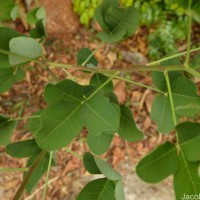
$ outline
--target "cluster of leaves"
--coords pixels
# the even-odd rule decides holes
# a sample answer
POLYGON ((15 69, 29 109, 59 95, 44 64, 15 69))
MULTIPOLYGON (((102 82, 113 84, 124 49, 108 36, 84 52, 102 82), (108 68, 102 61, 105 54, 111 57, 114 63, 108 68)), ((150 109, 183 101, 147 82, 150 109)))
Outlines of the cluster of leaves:
MULTIPOLYGON (((114 134, 118 133, 121 138, 134 142, 143 139, 143 133, 137 128, 130 109, 124 105, 119 105, 117 97, 113 92, 113 86, 112 79, 118 76, 117 72, 106 76, 97 72, 92 75, 88 85, 81 85, 69 79, 47 84, 44 90, 44 98, 47 104, 46 108, 33 114, 28 123, 28 128, 32 135, 31 139, 10 144, 10 136, 17 125, 17 121, 6 116, 0 115, 0 144, 6 145, 6 152, 10 155, 17 158, 28 158, 27 164, 28 172, 24 173, 26 190, 30 193, 50 165, 54 166, 56 162, 54 158, 50 159, 53 151, 57 151, 70 143, 84 128, 88 129, 87 142, 92 153, 100 155, 107 151, 112 141, 114 134)), ((155 183, 161 181, 170 175, 174 175, 174 187, 177 200, 182 198, 183 194, 196 195, 200 193, 200 177, 198 173, 200 153, 200 123, 185 122, 180 123, 182 117, 194 117, 200 110, 200 98, 197 93, 197 88, 195 83, 188 79, 182 71, 172 71, 168 73, 153 72, 152 77, 154 83, 161 94, 156 96, 150 116, 157 125, 159 131, 165 134, 175 130, 177 133, 176 144, 167 142, 159 146, 140 161, 135 169, 137 173, 145 182, 155 183)), ((30 38, 6 27, 0 27, 0 93, 6 92, 16 81, 22 80, 24 74, 21 68, 30 60, 40 64, 43 57, 41 43, 46 36, 44 27, 45 17, 43 8, 36 8, 27 15, 27 21, 35 26, 31 31, 30 38)), ((98 36, 104 42, 117 42, 133 34, 139 24, 139 15, 137 10, 132 6, 121 8, 116 0, 105 0, 96 10, 96 18, 102 29, 98 36)), ((87 184, 79 194, 76 200, 108 199, 125 200, 124 195, 121 175, 113 169, 106 162, 90 153, 85 153, 83 160, 84 165, 87 171, 92 174, 104 174, 104 178, 94 180, 87 184)), ((84 70, 97 68, 98 62, 90 49, 84 48, 77 53, 77 65, 83 66, 84 70)), ((189 11, 191 15, 198 20, 199 16, 200 3, 193 2, 189 11)), ((181 65, 179 60, 174 59, 160 64, 164 67, 181 65)), ((179 0, 180 5, 187 9, 189 2, 184 0, 179 0)))

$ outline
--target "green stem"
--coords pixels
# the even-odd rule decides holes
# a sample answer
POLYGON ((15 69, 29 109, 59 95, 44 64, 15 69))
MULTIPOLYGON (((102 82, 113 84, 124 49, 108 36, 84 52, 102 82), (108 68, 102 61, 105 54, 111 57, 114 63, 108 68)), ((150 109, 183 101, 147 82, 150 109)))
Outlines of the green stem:
POLYGON ((188 29, 187 40, 187 51, 186 58, 184 64, 185 67, 189 67, 190 54, 191 42, 191 38, 192 22, 192 18, 190 10, 191 3, 192 1, 190 0, 187 12, 188 20, 188 27, 187 31, 188 29))
MULTIPOLYGON (((133 81, 129 79, 118 76, 114 76, 114 78, 125 81, 129 83, 131 83, 145 88, 155 91, 164 95, 165 95, 165 92, 162 91, 153 87, 140 83, 133 81)), ((111 76, 113 75, 107 74, 104 75, 111 76)))
POLYGON ((49 160, 47 173, 46 178, 44 189, 43 197, 42 200, 45 200, 46 198, 47 189, 48 183, 50 172, 52 159, 53 151, 51 151, 50 154, 49 160))
POLYGON ((191 68, 187 67, 186 67, 183 69, 195 77, 199 79, 200 79, 200 73, 197 71, 191 68))
POLYGON ((17 118, 13 118, 12 120, 12 118, 8 120, 11 121, 18 121, 22 120, 27 119, 39 118, 41 116, 27 116, 25 117, 17 118))
MULTIPOLYGON (((159 60, 148 63, 146 66, 150 66, 154 65, 159 64, 164 61, 169 60, 173 58, 179 57, 184 55, 188 53, 188 51, 183 51, 185 52, 178 53, 164 58, 160 59, 159 60)), ((200 47, 196 48, 195 48, 189 51, 190 53, 198 51, 200 51, 200 47)))
POLYGON ((87 58, 81 65, 81 66, 85 66, 86 64, 92 57, 99 49, 99 48, 103 46, 104 42, 102 42, 89 56, 87 58))
POLYGON ((29 169, 24 179, 23 180, 23 181, 15 195, 13 199, 14 200, 20 200, 21 197, 28 182, 31 176, 34 171, 38 166, 45 156, 47 152, 46 151, 42 151, 38 156, 34 163, 29 169))
POLYGON ((5 171, 12 172, 23 172, 28 171, 28 168, 0 168, 0 173, 2 171, 3 172, 7 172, 5 171))
POLYGON ((113 75, 101 85, 90 95, 86 98, 87 99, 83 101, 82 104, 89 100, 94 96, 95 96, 95 94, 99 92, 102 88, 112 80, 119 72, 118 71, 113 75))
POLYGON ((66 148, 62 148, 63 150, 68 152, 77 157, 80 159, 83 159, 83 157, 75 152, 65 147, 66 148))
POLYGON ((168 72, 166 72, 164 73, 167 85, 169 98, 170 102, 170 103, 172 114, 174 125, 175 127, 177 125, 177 121, 175 111, 174 107, 175 109, 172 95, 172 93, 169 79, 168 72))

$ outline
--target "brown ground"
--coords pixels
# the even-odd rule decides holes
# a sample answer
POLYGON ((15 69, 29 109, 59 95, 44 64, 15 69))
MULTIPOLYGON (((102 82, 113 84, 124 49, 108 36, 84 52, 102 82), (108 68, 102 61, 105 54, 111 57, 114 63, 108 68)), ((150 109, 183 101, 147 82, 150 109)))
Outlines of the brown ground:
MULTIPOLYGON (((107 153, 103 155, 124 177, 126 196, 126 200, 145 200, 149 199, 154 200, 173 200, 172 182, 171 179, 164 182, 159 185, 153 185, 145 184, 137 178, 133 169, 138 161, 156 146, 167 140, 173 141, 174 137, 173 133, 168 136, 161 135, 156 131, 156 127, 149 117, 153 100, 155 95, 151 90, 134 85, 125 83, 124 81, 114 80, 115 92, 118 97, 120 104, 124 103, 131 107, 136 122, 139 128, 145 133, 145 137, 144 141, 133 143, 122 140, 116 135, 107 153)), ((32 64, 26 67, 26 77, 22 82, 15 84, 13 88, 0 96, 0 113, 9 115, 13 117, 22 116, 29 116, 36 111, 46 106, 43 99, 43 88, 48 82, 66 78, 78 77, 77 81, 82 84, 87 84, 90 75, 70 68, 67 73, 59 69, 54 68, 50 70, 45 69, 32 63, 32 64)), ((75 156, 65 151, 58 151, 56 154, 57 162, 57 166, 51 169, 48 191, 48 200, 73 200, 83 186, 92 178, 84 169, 81 160, 75 156)), ((135 37, 130 38, 119 44, 114 45, 108 44, 101 48, 96 54, 99 61, 99 65, 106 69, 118 67, 123 68, 147 62, 146 56, 148 52, 146 39, 147 29, 140 29, 135 37)), ((46 42, 45 47, 46 56, 49 60, 61 63, 76 64, 76 52, 83 47, 88 47, 95 50, 99 42, 95 35, 95 27, 89 31, 84 28, 79 28, 78 32, 73 34, 62 35, 62 39, 50 40, 46 42)), ((0 199, 5 200, 11 200, 13 196, 22 180, 22 173, 18 172, 0 172, 1 176, 0 181, 0 199)), ((4 153, 5 148, 0 146, 0 167, 24 167, 26 163, 26 159, 14 159, 4 153)), ((67 147, 82 156, 88 149, 86 142, 86 132, 83 132, 67 147)), ((22 120, 19 124, 12 137, 12 142, 26 139, 30 137, 26 125, 27 120, 22 120)), ((128 75, 132 80, 148 85, 152 84, 150 73, 132 73, 128 75)), ((34 191, 30 196, 25 194, 24 200, 41 200, 45 178, 44 176, 34 191)))

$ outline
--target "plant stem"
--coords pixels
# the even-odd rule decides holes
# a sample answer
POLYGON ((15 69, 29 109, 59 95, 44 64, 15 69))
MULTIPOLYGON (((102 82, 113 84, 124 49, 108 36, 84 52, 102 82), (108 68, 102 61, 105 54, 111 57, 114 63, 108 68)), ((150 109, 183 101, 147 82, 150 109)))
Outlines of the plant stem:
MULTIPOLYGON (((144 84, 133 81, 129 79, 118 76, 114 76, 114 78, 128 82, 133 84, 138 85, 142 87, 147 88, 149 89, 157 92, 165 95, 165 92, 162 91, 158 89, 144 84)), ((111 76, 113 75, 107 74, 104 75, 111 76)))
POLYGON ((22 120, 27 119, 39 118, 41 116, 27 116, 25 117, 17 118, 13 118, 12 120, 12 118, 8 120, 11 121, 18 121, 22 120))
POLYGON ((83 159, 83 157, 75 152, 65 147, 66 148, 62 148, 63 150, 68 152, 77 157, 81 159, 83 159))
POLYGON ((36 159, 34 163, 29 169, 24 179, 23 180, 23 181, 15 195, 13 199, 14 200, 20 200, 21 197, 28 182, 31 176, 34 171, 38 166, 45 156, 47 152, 45 151, 41 151, 41 152, 36 159))
POLYGON ((86 98, 87 99, 83 101, 82 104, 89 100, 98 92, 107 84, 119 73, 118 71, 108 79, 102 84, 90 95, 86 98))
POLYGON ((50 155, 49 160, 47 173, 46 178, 44 189, 43 197, 42 200, 45 200, 46 199, 46 195, 47 191, 48 183, 50 172, 52 159, 53 151, 50 151, 50 155))
POLYGON ((103 42, 93 51, 92 52, 81 65, 81 66, 85 66, 87 63, 92 57, 99 49, 99 48, 103 46, 104 42, 103 42))
POLYGON ((169 98, 170 102, 170 103, 172 114, 174 125, 175 127, 177 125, 177 121, 175 112, 173 99, 172 94, 170 83, 169 79, 168 72, 164 72, 165 77, 167 85, 169 98))
MULTIPOLYGON (((188 53, 188 51, 183 51, 185 52, 178 53, 164 58, 160 59, 159 60, 148 63, 146 66, 150 66, 154 65, 159 64, 164 61, 169 60, 173 58, 179 57, 184 55, 188 53)), ((191 50, 189 50, 190 53, 198 51, 200 51, 200 47, 196 48, 195 48, 191 50)))
POLYGON ((5 171, 12 172, 23 172, 28 171, 28 168, 0 168, 0 173, 2 171, 3 172, 7 172, 5 171))
POLYGON ((190 54, 191 42, 191 38, 192 22, 192 18, 190 10, 191 3, 192 1, 190 0, 189 2, 188 11, 187 9, 188 22, 188 26, 187 31, 188 29, 187 40, 187 51, 186 58, 184 64, 185 67, 189 67, 190 54))
POLYGON ((186 71, 200 80, 200 73, 197 71, 191 68, 187 67, 187 69, 185 66, 184 70, 186 71))

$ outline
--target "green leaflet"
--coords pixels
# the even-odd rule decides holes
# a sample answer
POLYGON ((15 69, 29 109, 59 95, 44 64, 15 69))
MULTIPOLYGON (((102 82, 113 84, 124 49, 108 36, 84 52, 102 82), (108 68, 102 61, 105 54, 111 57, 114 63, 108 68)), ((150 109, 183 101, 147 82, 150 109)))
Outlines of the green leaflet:
POLYGON ((172 93, 175 109, 176 113, 180 116, 192 116, 196 114, 196 113, 200 111, 200 98, 197 94, 197 87, 195 83, 184 77, 179 77, 171 86, 172 93))
MULTIPOLYGON (((9 51, 9 42, 11 39, 15 37, 21 36, 23 35, 9 28, 4 27, 0 27, 0 49, 4 50, 9 51)), ((12 67, 9 62, 8 55, 3 53, 0 53, 0 59, 1 61, 0 68, 7 68, 12 67)))
POLYGON ((117 129, 117 128, 119 124, 119 113, 116 104, 111 103, 108 98, 104 97, 105 96, 96 95, 91 99, 85 102, 82 106, 79 113, 80 118, 85 127, 89 130, 88 131, 95 135, 100 135, 104 132, 111 131, 117 129))
POLYGON ((151 152, 141 160, 139 162, 137 166, 136 167, 136 172, 139 177, 145 181, 150 183, 154 183, 162 181, 164 179, 170 175, 172 175, 177 169, 179 165, 177 151, 176 146, 168 142, 165 143, 161 145, 151 152))
POLYGON ((7 0, 5 1, 0 1, 0 21, 6 20, 10 20, 11 18, 11 12, 13 8, 15 5, 15 4, 14 0, 7 0))
POLYGON ((175 174, 174 175, 174 187, 176 198, 178 200, 183 198, 185 193, 185 195, 199 195, 200 193, 200 178, 198 173, 198 169, 200 164, 200 162, 187 162, 182 151, 180 151, 179 160, 179 167, 175 174))
POLYGON ((1 115, 0 116, 0 145, 6 145, 10 143, 10 138, 13 131, 17 125, 17 121, 14 121, 10 120, 9 122, 9 118, 5 116, 1 115))
POLYGON ((101 174, 101 172, 98 167, 94 159, 94 157, 91 153, 87 152, 86 152, 83 157, 83 162, 84 166, 89 173, 94 174, 101 174))
POLYGON ((176 127, 176 128, 178 135, 178 140, 185 157, 187 160, 188 161, 194 162, 199 160, 200 158, 200 123, 185 122, 180 124, 176 127))
MULTIPOLYGON (((48 167, 49 160, 50 156, 48 152, 44 158, 33 172, 31 175, 27 184, 26 187, 27 192, 30 194, 40 179, 42 178, 43 174, 47 171, 48 167)), ((37 157, 41 151, 42 150, 39 150, 35 152, 29 159, 27 163, 26 167, 30 167, 35 161, 37 157)), ((26 175, 26 174, 27 173, 23 174, 26 175)), ((52 163, 53 165, 53 162, 52 163)))
POLYGON ((11 88, 14 83, 23 79, 24 77, 24 72, 20 69, 19 69, 15 72, 11 69, 10 68, 6 69, 4 69, 0 68, 0 93, 3 93, 11 88))
POLYGON ((20 158, 28 157, 31 156, 35 152, 39 150, 39 148, 36 142, 35 143, 35 139, 28 139, 30 140, 26 140, 22 141, 9 144, 6 147, 6 152, 13 157, 20 158))
POLYGON ((41 40, 45 39, 47 36, 47 34, 45 28, 44 23, 42 19, 41 19, 37 21, 36 26, 35 28, 30 30, 30 36, 35 39, 40 38, 41 38, 41 40))
POLYGON ((163 133, 167 133, 173 130, 174 129, 174 125, 172 115, 169 98, 165 96, 161 95, 163 96, 159 95, 161 96, 156 96, 156 97, 153 103, 151 113, 151 119, 155 122, 156 122, 158 129, 159 132, 163 133))
POLYGON ((10 52, 20 56, 10 55, 9 54, 9 59, 10 65, 16 65, 28 62, 32 60, 34 60, 42 56, 42 49, 40 45, 37 41, 32 38, 27 37, 23 36, 19 36, 21 37, 16 37, 11 39, 9 42, 9 44, 10 52))
POLYGON ((56 150, 66 145, 70 142, 71 142, 73 138, 77 136, 83 127, 81 122, 79 118, 79 109, 81 104, 69 103, 67 105, 64 103, 60 102, 58 103, 50 106, 42 112, 41 117, 42 128, 37 132, 36 137, 36 141, 41 148, 48 151, 52 150, 56 150))
POLYGON ((120 126, 118 133, 122 138, 127 140, 128 141, 134 142, 143 139, 143 135, 141 131, 139 130, 138 129, 133 118, 133 116, 131 110, 127 107, 123 105, 120 106, 121 111, 120 126))
POLYGON ((76 198, 76 200, 109 200, 115 200, 115 195, 114 197, 115 191, 115 187, 114 183, 106 178, 100 178, 102 179, 97 179, 90 182, 85 186, 76 198))
MULTIPOLYGON (((103 83, 107 81, 108 78, 104 75, 99 73, 96 73, 91 77, 90 82, 91 85, 96 85, 94 86, 100 87, 103 83)), ((111 80, 109 83, 105 85, 102 89, 104 92, 112 92, 113 90, 113 84, 111 80)))
POLYGON ((110 180, 117 181, 121 180, 122 178, 120 174, 112 168, 112 166, 105 161, 97 157, 94 157, 94 159, 98 167, 102 174, 110 180))
POLYGON ((55 84, 51 83, 47 84, 47 85, 45 88, 44 96, 45 100, 48 104, 49 105, 60 102, 73 103, 81 103, 81 100, 83 100, 84 88, 84 87, 70 80, 63 80, 55 84))
POLYGON ((87 142, 90 149, 94 154, 99 155, 105 153, 108 149, 111 143, 113 138, 113 134, 108 134, 103 132, 100 136, 93 135, 92 133, 88 133, 87 138, 87 142))
POLYGON ((42 128, 42 124, 40 118, 41 112, 42 114, 42 110, 41 110, 37 112, 32 115, 33 116, 38 116, 40 117, 34 118, 29 119, 28 124, 28 128, 31 133, 35 136, 38 131, 42 128))
POLYGON ((97 8, 95 14, 97 20, 104 32, 100 32, 98 35, 102 41, 110 43, 119 41, 120 40, 127 37, 131 36, 136 30, 139 24, 139 12, 133 7, 127 7, 123 8, 119 7, 118 1, 114 0, 104 0, 102 4, 98 7, 97 8))
POLYGON ((121 180, 119 181, 118 181, 115 187, 115 199, 118 200, 125 200, 125 196, 123 188, 123 184, 121 180))
POLYGON ((40 20, 42 20, 45 25, 46 17, 45 9, 42 7, 37 7, 39 8, 35 8, 30 11, 29 12, 27 15, 27 22, 30 24, 35 24, 40 20))
POLYGON ((86 48, 83 48, 79 50, 77 54, 77 64, 79 65, 83 65, 84 63, 86 64, 83 66, 92 67, 96 67, 98 63, 98 62, 93 54, 92 56, 91 56, 92 52, 90 49, 86 48), (86 63, 85 62, 86 60, 86 58, 87 60, 90 55, 91 57, 86 63))

